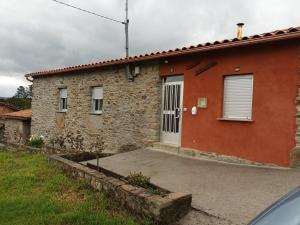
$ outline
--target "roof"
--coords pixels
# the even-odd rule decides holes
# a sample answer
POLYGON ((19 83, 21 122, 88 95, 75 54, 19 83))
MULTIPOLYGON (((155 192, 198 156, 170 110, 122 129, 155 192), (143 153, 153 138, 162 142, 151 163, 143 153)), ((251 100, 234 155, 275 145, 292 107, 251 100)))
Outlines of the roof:
POLYGON ((9 119, 26 120, 30 120, 32 115, 32 110, 30 109, 26 109, 28 110, 23 110, 15 112, 4 114, 0 116, 0 118, 5 119, 9 119))
POLYGON ((85 70, 98 68, 115 65, 153 60, 158 59, 188 54, 200 52, 203 52, 221 49, 236 47, 255 44, 272 42, 276 41, 283 40, 295 39, 300 38, 300 27, 290 27, 292 28, 282 30, 278 30, 271 32, 260 34, 261 35, 246 36, 240 39, 236 38, 232 39, 226 39, 221 41, 209 42, 195 46, 186 47, 180 48, 176 48, 175 50, 171 50, 130 57, 98 62, 89 64, 85 64, 74 66, 57 69, 53 69, 45 71, 31 73, 24 75, 27 77, 39 77, 44 76, 55 75, 70 72, 80 71, 85 70))
POLYGON ((4 102, 0 102, 0 106, 4 106, 8 108, 16 111, 21 110, 19 108, 10 104, 4 102))

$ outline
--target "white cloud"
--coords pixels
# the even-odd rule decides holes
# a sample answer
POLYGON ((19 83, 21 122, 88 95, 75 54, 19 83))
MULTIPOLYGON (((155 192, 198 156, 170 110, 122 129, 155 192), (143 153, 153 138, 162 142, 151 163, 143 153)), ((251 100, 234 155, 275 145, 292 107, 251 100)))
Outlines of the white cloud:
POLYGON ((6 76, 1 76, 0 74, 0 89, 1 97, 10 97, 14 95, 16 91, 17 87, 22 86, 27 86, 31 83, 20 77, 6 76))
MULTIPOLYGON (((24 82, 23 76, 25 73, 66 66, 87 63, 106 59, 123 57, 125 52, 124 45, 124 29, 123 25, 104 20, 60 5, 50 0, 12 0, 8 1, 0 1, 0 76, 7 78, 1 78, 0 95, 10 95, 15 91, 15 87, 24 82), (15 83, 11 84, 11 77, 15 77, 15 83)), ((237 22, 246 22, 245 35, 270 31, 295 26, 300 26, 299 0, 254 0, 250 1, 230 0, 191 0, 187 1, 179 0, 130 0, 130 51, 132 55, 155 51, 163 50, 227 38, 232 38, 235 34, 235 27, 237 22)), ((64 1, 120 20, 124 19, 124 8, 125 0, 62 0, 64 1)))

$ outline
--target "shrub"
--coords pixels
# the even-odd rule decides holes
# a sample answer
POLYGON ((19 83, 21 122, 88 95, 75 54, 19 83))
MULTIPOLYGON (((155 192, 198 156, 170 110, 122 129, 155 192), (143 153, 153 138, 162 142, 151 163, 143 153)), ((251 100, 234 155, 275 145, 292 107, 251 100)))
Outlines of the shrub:
POLYGON ((27 145, 33 147, 40 148, 44 146, 44 137, 42 136, 38 136, 32 135, 27 142, 27 145))
POLYGON ((140 172, 139 173, 133 172, 135 173, 130 173, 130 174, 127 178, 128 183, 134 186, 138 186, 148 189, 150 186, 151 188, 150 177, 148 177, 144 175, 140 172))
POLYGON ((139 173, 135 172, 131 172, 129 176, 126 177, 127 181, 130 185, 137 186, 147 189, 150 193, 157 195, 163 195, 164 193, 159 189, 150 183, 150 177, 148 177, 144 175, 140 172, 139 173))

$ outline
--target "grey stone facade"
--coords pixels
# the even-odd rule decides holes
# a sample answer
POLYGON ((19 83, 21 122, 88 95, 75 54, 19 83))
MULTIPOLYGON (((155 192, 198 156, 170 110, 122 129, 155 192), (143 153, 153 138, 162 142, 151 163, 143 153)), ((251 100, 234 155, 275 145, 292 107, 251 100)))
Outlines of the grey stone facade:
POLYGON ((300 85, 298 85, 298 95, 297 95, 295 103, 296 103, 296 131, 295 138, 296 146, 292 152, 291 153, 291 161, 290 166, 293 167, 300 167, 300 85))
MULTIPOLYGON (((296 109, 295 121, 296 127, 295 138, 295 142, 296 146, 290 154, 290 165, 291 167, 300 168, 300 84, 298 84, 298 91, 297 96, 295 101, 296 109)), ((298 46, 299 58, 300 56, 300 46, 298 46)), ((300 64, 298 68, 298 72, 300 75, 300 64)))
POLYGON ((159 141, 160 119, 160 89, 159 64, 155 62, 140 65, 141 71, 132 83, 126 79, 124 66, 101 68, 87 72, 79 72, 41 77, 35 78, 33 82, 32 114, 32 126, 31 130, 33 135, 43 135, 46 139, 46 144, 73 150, 76 151, 98 151, 100 146, 104 145, 104 151, 118 152, 135 149, 146 146, 154 142, 159 141), (91 114, 92 96, 92 87, 103 86, 103 113, 99 115, 91 114), (64 113, 59 112, 59 88, 67 88, 68 92, 68 111, 64 113))
POLYGON ((2 122, 0 118, 0 143, 4 142, 4 122, 3 120, 2 122))
POLYGON ((30 120, 27 121, 14 119, 6 119, 5 122, 4 137, 4 141, 8 143, 23 144, 27 141, 30 136, 30 120))

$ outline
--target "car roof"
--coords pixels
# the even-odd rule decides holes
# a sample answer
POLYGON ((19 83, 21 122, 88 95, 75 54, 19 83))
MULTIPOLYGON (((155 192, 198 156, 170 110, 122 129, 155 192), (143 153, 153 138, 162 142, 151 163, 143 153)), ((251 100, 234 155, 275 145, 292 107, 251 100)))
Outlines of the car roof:
POLYGON ((298 187, 284 196, 267 208, 251 221, 248 225, 255 225, 264 217, 270 213, 274 211, 278 208, 280 207, 288 201, 292 199, 300 197, 300 186, 298 186, 298 187))

